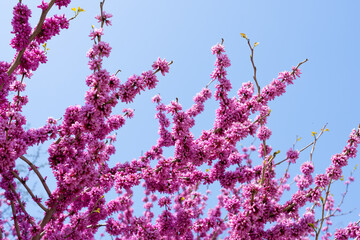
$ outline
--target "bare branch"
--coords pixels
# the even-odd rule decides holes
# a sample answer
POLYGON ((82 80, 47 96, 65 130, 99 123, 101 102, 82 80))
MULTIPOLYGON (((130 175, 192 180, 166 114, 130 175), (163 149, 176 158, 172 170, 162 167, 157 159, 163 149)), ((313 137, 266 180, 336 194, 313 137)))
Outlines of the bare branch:
MULTIPOLYGON (((320 137, 326 129, 325 128, 327 124, 325 124, 323 128, 321 130, 320 134, 316 137, 314 141, 310 143, 307 146, 303 147, 300 151, 299 149, 299 153, 303 152, 305 150, 309 147, 313 145, 315 145, 316 142, 320 137)), ((275 166, 276 166, 286 161, 289 158, 286 158, 281 161, 275 164, 275 166)), ((310 156, 310 160, 311 162, 313 152, 315 147, 316 146, 313 146, 310 156)))
POLYGON ((258 93, 258 97, 260 97, 260 92, 261 90, 257 80, 256 72, 257 74, 257 69, 254 62, 254 56, 253 58, 254 52, 254 47, 252 47, 250 43, 250 39, 246 38, 250 49, 251 51, 250 58, 253 68, 254 71, 253 78, 257 87, 258 93))
POLYGON ((33 193, 31 189, 27 186, 26 182, 17 175, 16 172, 12 171, 11 172, 16 179, 18 179, 21 184, 23 184, 23 185, 31 196, 34 201, 38 204, 40 208, 42 208, 45 212, 49 210, 41 203, 42 202, 36 200, 36 196, 33 193))
POLYGON ((27 163, 37 175, 45 189, 49 197, 51 197, 51 195, 52 195, 50 190, 41 174, 33 163, 23 156, 21 156, 20 159, 21 159, 27 163))
POLYGON ((310 155, 310 157, 309 161, 312 162, 312 156, 315 149, 315 146, 317 141, 323 133, 325 130, 327 124, 327 122, 321 130, 320 134, 316 137, 315 138, 312 148, 310 155))
MULTIPOLYGON (((28 216, 29 216, 29 215, 26 210, 22 202, 21 201, 21 200, 16 192, 15 188, 11 185, 13 184, 9 184, 9 186, 11 190, 16 198, 19 205, 23 212, 28 216)), ((33 220, 32 223, 33 224, 34 224, 33 220)))

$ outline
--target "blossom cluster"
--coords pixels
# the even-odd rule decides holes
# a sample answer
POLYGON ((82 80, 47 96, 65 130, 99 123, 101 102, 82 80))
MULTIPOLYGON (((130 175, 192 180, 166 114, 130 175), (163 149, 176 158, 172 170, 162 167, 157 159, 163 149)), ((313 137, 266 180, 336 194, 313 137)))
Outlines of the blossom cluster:
MULTIPOLYGON (((123 127, 126 121, 134 117, 134 111, 125 105, 132 102, 142 91, 154 89, 158 83, 157 72, 165 76, 169 71, 171 62, 158 58, 152 65, 152 69, 130 76, 124 83, 104 68, 103 60, 110 57, 112 47, 102 39, 105 34, 104 25, 111 26, 112 15, 103 11, 104 0, 101 5, 101 15, 95 17, 100 26, 91 30, 89 37, 94 44, 87 53, 89 73, 85 80, 88 88, 83 105, 69 106, 61 119, 49 118, 43 126, 37 129, 25 129, 26 119, 22 112, 29 99, 24 94, 26 83, 41 64, 47 62, 46 54, 39 46, 69 27, 69 20, 64 16, 55 15, 44 19, 39 32, 30 39, 31 29, 28 21, 32 13, 25 4, 19 3, 14 7, 13 31, 15 35, 10 44, 17 52, 13 63, 0 62, 0 186, 3 191, 0 195, 0 239, 8 239, 11 235, 21 239, 92 239, 99 230, 118 239, 214 239, 221 237, 228 239, 304 239, 324 233, 323 238, 328 239, 333 236, 337 239, 360 238, 360 228, 356 222, 330 233, 331 218, 338 209, 334 207, 334 198, 328 193, 331 185, 342 177, 343 169, 351 158, 355 158, 360 140, 359 128, 353 130, 343 151, 332 156, 330 166, 322 173, 315 174, 313 160, 302 163, 299 174, 294 178, 297 187, 288 201, 284 201, 284 192, 290 189, 288 171, 279 179, 277 173, 279 164, 286 161, 288 166, 297 164, 301 159, 301 152, 293 147, 288 150, 284 161, 277 161, 281 153, 272 151, 268 141, 273 133, 267 124, 271 112, 268 103, 286 92, 287 87, 300 77, 300 64, 289 71, 280 72, 278 76, 256 93, 253 82, 243 83, 236 96, 230 98, 231 82, 227 77, 227 69, 232 65, 222 42, 212 47, 211 52, 216 58, 210 83, 193 98, 193 105, 187 109, 176 99, 166 105, 158 94, 153 99, 156 111, 155 117, 159 123, 158 138, 155 144, 140 157, 130 161, 120 161, 113 166, 109 165, 110 157, 115 154, 116 131, 123 127), (29 147, 49 141, 53 140, 48 149, 49 156, 48 161, 56 182, 56 188, 50 190, 38 167, 25 157, 29 147), (191 130, 196 124, 196 117, 204 111, 206 102, 213 96, 218 105, 213 126, 196 137, 191 130), (40 199, 27 184, 28 178, 21 176, 14 163, 19 158, 29 165, 29 169, 35 172, 47 195, 46 199, 40 199), (42 220, 31 216, 18 185, 23 185, 32 199, 44 213, 42 220), (144 190, 143 206, 144 212, 140 215, 134 210, 136 189, 140 185, 144 190), (203 191, 202 186, 213 186, 217 184, 222 186, 215 205, 207 205, 213 193, 209 190, 203 191), (256 140, 250 147, 239 147, 247 137, 256 140), (11 219, 4 220, 3 206, 8 206, 11 212, 11 219), (319 209, 328 211, 330 215, 320 217, 316 214, 319 209), (163 154, 166 148, 174 149, 172 156, 168 157, 163 154), (110 200, 108 192, 114 188, 116 197, 110 200), (113 114, 114 110, 122 105, 122 114, 113 114), (213 94, 210 88, 213 82, 215 90, 213 94)), ((69 6, 71 0, 57 0, 52 3, 60 8, 69 6)), ((43 2, 39 7, 45 12, 53 5, 43 2)))
POLYGON ((13 15, 14 13, 14 17, 12 20, 13 31, 11 32, 16 35, 15 36, 11 41, 10 45, 19 52, 21 50, 29 44, 29 39, 32 29, 29 23, 29 19, 31 16, 31 10, 25 5, 20 2, 14 7, 13 15))

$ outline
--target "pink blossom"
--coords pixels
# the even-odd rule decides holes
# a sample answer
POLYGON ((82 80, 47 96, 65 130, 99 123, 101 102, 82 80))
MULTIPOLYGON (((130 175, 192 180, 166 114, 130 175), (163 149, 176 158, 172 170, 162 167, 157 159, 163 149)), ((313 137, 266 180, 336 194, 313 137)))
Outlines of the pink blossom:
POLYGON ((66 7, 70 4, 71 0, 56 0, 55 2, 55 6, 56 4, 59 8, 60 10, 62 6, 63 8, 63 6, 66 7))
POLYGON ((96 29, 92 29, 94 30, 90 32, 89 37, 91 37, 91 40, 95 40, 93 39, 98 38, 103 35, 104 35, 103 32, 103 28, 98 28, 100 29, 94 28, 96 29))
POLYGON ((271 130, 267 128, 267 127, 263 125, 263 126, 260 127, 257 132, 257 136, 261 141, 269 139, 271 135, 271 130))
POLYGON ((213 54, 222 54, 220 53, 225 52, 224 47, 222 44, 221 46, 218 42, 218 44, 212 47, 211 50, 213 54))
POLYGON ((102 15, 98 15, 94 18, 97 19, 99 23, 103 21, 104 21, 104 22, 108 27, 108 25, 112 25, 110 20, 108 19, 111 18, 113 15, 109 13, 106 13, 104 10, 102 15))
POLYGON ((315 184, 320 187, 323 188, 325 188, 330 182, 330 180, 327 175, 323 174, 320 174, 316 176, 315 179, 315 184))
POLYGON ((158 60, 154 62, 152 66, 154 70, 158 70, 158 69, 160 70, 162 75, 164 76, 166 75, 164 74, 169 72, 169 68, 168 63, 165 59, 161 60, 159 57, 158 60))
POLYGON ((291 149, 290 148, 287 152, 287 159, 289 159, 289 162, 294 163, 296 163, 296 161, 299 157, 299 151, 291 149))
POLYGON ((42 3, 40 5, 36 6, 44 11, 48 8, 48 3, 46 2, 43 1, 45 0, 42 0, 42 3))
POLYGON ((11 23, 13 27, 13 31, 11 33, 15 34, 15 36, 11 41, 10 45, 18 51, 22 50, 25 47, 29 44, 29 40, 30 34, 32 29, 28 21, 31 16, 31 10, 25 5, 21 3, 18 3, 14 8, 13 15, 14 13, 14 18, 13 18, 11 23))
MULTIPOLYGON (((300 173, 294 178, 298 191, 290 191, 290 176, 294 173, 287 168, 279 177, 278 166, 282 162, 265 141, 273 134, 267 125, 270 111, 268 103, 286 92, 286 88, 301 74, 299 68, 292 68, 293 72, 284 71, 262 88, 259 95, 254 93, 254 83, 245 82, 237 92, 237 96, 231 97, 232 85, 226 74, 231 63, 223 45, 219 43, 210 49, 216 58, 213 71, 210 76, 210 83, 194 96, 192 105, 187 109, 177 98, 165 106, 159 94, 153 98, 156 118, 159 122, 158 139, 136 159, 121 159, 115 164, 109 164, 110 157, 116 153, 116 135, 128 137, 116 131, 125 125, 125 117, 132 118, 135 112, 131 108, 122 106, 122 114, 117 114, 118 105, 131 103, 142 91, 155 88, 158 82, 157 74, 169 73, 169 63, 159 58, 152 64, 152 69, 131 76, 122 84, 116 75, 103 68, 103 57, 109 57, 112 49, 109 43, 99 41, 103 33, 102 27, 90 33, 91 40, 97 40, 87 54, 90 72, 85 81, 87 88, 83 104, 66 107, 63 117, 50 118, 39 128, 26 128, 27 120, 22 111, 30 99, 24 94, 26 89, 25 78, 30 78, 40 65, 47 62, 46 54, 39 46, 69 26, 69 21, 63 16, 56 15, 46 18, 40 32, 33 41, 28 42, 32 29, 29 24, 30 11, 26 5, 19 3, 14 8, 12 24, 15 36, 11 44, 21 59, 15 70, 8 74, 11 63, 0 62, 0 186, 4 192, 0 192, 0 209, 10 206, 11 219, 1 218, 0 223, 0 232, 13 237, 27 239, 41 237, 45 239, 93 239, 96 231, 103 231, 117 239, 216 239, 224 236, 228 239, 303 239, 314 235, 314 229, 320 228, 315 212, 322 209, 330 212, 321 231, 331 230, 331 213, 341 212, 331 194, 324 199, 324 191, 332 182, 341 178, 343 169, 351 158, 356 157, 360 136, 358 129, 352 131, 342 151, 331 157, 331 164, 325 171, 315 174, 312 161, 301 164, 300 173), (18 170, 18 161, 25 161, 30 147, 50 140, 48 162, 56 184, 49 190, 46 177, 42 178, 40 165, 30 164, 26 174, 18 170), (28 206, 18 185, 28 183, 32 175, 38 177, 46 192, 44 199, 32 194, 30 199, 44 211, 44 219, 35 219, 26 210, 28 206), (197 125, 197 116, 206 109, 205 102, 212 97, 211 87, 218 106, 212 126, 197 133, 193 131, 197 125), (217 184, 221 186, 214 205, 207 205, 211 199, 209 188, 217 184), (136 203, 142 199, 144 212, 138 215, 136 203), (134 190, 139 187, 143 188, 145 197, 139 197, 134 190), (116 195, 114 199, 109 199, 112 188, 116 195), (253 156, 257 148, 260 155, 253 156), (285 189, 290 197, 286 200, 285 189), (28 175, 31 170, 36 173, 28 175)), ((359 238, 360 227, 354 222, 334 232, 336 239, 359 238)), ((286 159, 295 165, 300 152, 291 148, 286 152, 286 159)), ((101 24, 111 25, 111 15, 103 11, 101 15, 96 17, 101 24)), ((56 0, 55 4, 60 8, 68 6, 71 0, 56 0)), ((50 6, 43 1, 39 7, 46 13, 50 6)), ((323 235, 326 240, 333 235, 326 231, 323 235)), ((355 179, 350 176, 346 185, 355 179)))

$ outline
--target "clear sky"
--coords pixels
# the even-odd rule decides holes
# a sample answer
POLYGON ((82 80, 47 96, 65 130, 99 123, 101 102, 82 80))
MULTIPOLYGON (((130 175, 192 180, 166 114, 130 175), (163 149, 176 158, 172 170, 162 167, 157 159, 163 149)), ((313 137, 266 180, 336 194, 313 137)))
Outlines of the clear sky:
MULTIPOLYGON (((255 62, 258 69, 258 78, 261 86, 268 84, 280 71, 289 70, 305 59, 310 60, 302 66, 302 77, 289 87, 287 93, 270 104, 272 110, 268 125, 274 134, 269 142, 275 150, 280 149, 283 156, 298 136, 303 137, 297 145, 300 149, 312 140, 311 132, 320 130, 325 123, 330 130, 318 142, 314 155, 315 167, 321 173, 330 163, 331 155, 340 152, 345 145, 349 132, 360 124, 359 92, 360 18, 360 2, 355 0, 340 1, 322 0, 287 1, 273 0, 244 1, 234 0, 223 1, 203 0, 191 1, 187 0, 175 1, 162 0, 142 1, 106 0, 104 10, 113 14, 112 27, 105 27, 103 40, 109 42, 113 49, 110 57, 104 65, 112 73, 122 69, 118 76, 124 81, 132 74, 150 69, 152 64, 159 56, 174 61, 166 77, 159 76, 160 82, 156 89, 142 93, 131 105, 135 110, 135 117, 122 129, 118 131, 117 154, 113 161, 126 161, 139 156, 156 142, 157 124, 154 118, 155 110, 150 98, 159 92, 166 104, 177 97, 184 107, 191 106, 193 96, 208 83, 215 59, 209 49, 223 38, 225 47, 232 62, 229 72, 229 79, 233 82, 233 95, 243 82, 251 81, 253 72, 249 58, 250 53, 246 42, 239 34, 245 32, 252 42, 260 42, 255 51, 255 62)), ((70 8, 79 6, 86 10, 70 23, 70 28, 48 42, 48 63, 41 66, 31 79, 26 81, 29 102, 24 112, 31 127, 40 127, 49 116, 60 118, 68 105, 83 104, 86 88, 85 79, 90 72, 87 67, 86 53, 93 44, 88 36, 92 25, 98 27, 94 16, 99 13, 99 1, 79 0, 72 2, 69 9, 52 9, 49 15, 63 13, 70 18, 73 14, 70 8)), ((0 41, 0 61, 11 61, 15 52, 10 48, 12 8, 17 1, 0 1, 1 36, 0 41)), ((352 214, 334 219, 336 227, 343 226, 349 219, 357 220, 360 210, 357 203, 360 196, 358 192, 359 180, 350 186, 350 192, 345 200, 344 212, 357 208, 352 214)), ((196 121, 197 125, 194 129, 195 137, 204 129, 211 128, 216 104, 213 100, 206 105, 207 109, 196 121)), ((40 10, 33 8, 42 1, 36 0, 22 0, 34 9, 32 22, 34 27, 40 14, 40 10)), ((334 197, 339 198, 345 187, 341 184, 334 188, 334 197)), ((309 158, 309 151, 302 154, 296 169, 309 158)), ((345 178, 360 158, 351 161, 345 171, 345 178)), ((115 111, 120 113, 123 106, 118 106, 115 111)), ((360 177, 359 170, 355 174, 356 179, 360 177)), ((45 153, 42 160, 47 159, 45 153)))

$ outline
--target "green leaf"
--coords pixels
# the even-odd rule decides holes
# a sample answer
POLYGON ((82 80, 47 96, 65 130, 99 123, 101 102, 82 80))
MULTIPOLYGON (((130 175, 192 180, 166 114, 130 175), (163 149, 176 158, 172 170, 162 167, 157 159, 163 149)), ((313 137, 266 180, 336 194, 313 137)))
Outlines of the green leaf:
POLYGON ((312 227, 314 230, 315 232, 317 228, 318 227, 314 227, 316 226, 312 223, 308 223, 308 226, 312 227))

